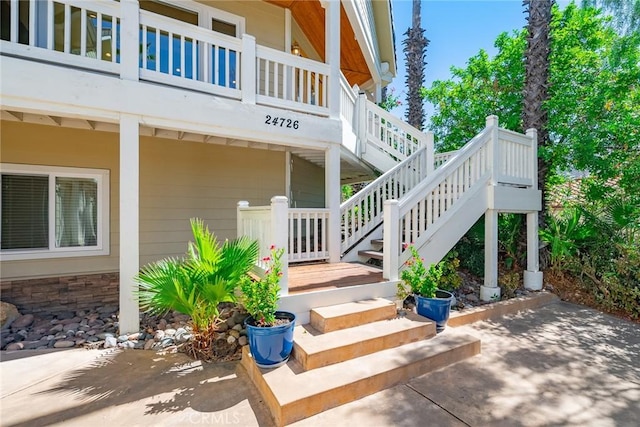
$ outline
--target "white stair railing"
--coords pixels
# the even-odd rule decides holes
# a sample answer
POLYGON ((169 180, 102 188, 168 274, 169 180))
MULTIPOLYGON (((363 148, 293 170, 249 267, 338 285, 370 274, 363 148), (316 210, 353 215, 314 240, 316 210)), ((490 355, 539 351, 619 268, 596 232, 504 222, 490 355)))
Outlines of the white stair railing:
POLYGON ((433 135, 428 134, 426 146, 422 148, 368 185, 363 189, 340 205, 342 231, 343 235, 341 249, 343 253, 363 238, 381 223, 383 216, 383 205, 386 200, 400 198, 410 191, 430 174, 433 170, 433 135))
POLYGON ((361 158, 379 170, 386 171, 405 159, 427 144, 427 135, 388 112, 367 99, 365 94, 359 94, 358 107, 359 112, 358 123, 358 137, 360 138, 361 158))
POLYGON ((456 154, 457 154, 459 150, 455 150, 446 152, 440 153, 438 153, 434 154, 434 168, 437 168, 441 166, 449 160, 456 154))
POLYGON ((444 226, 457 210, 478 191, 482 191, 488 184, 527 187, 534 187, 537 171, 535 139, 529 135, 525 135, 499 128, 497 117, 489 116, 484 130, 458 151, 441 167, 401 199, 386 201, 384 211, 384 245, 383 276, 390 280, 398 280, 400 268, 411 254, 401 242, 412 243, 420 250, 440 227, 444 226))

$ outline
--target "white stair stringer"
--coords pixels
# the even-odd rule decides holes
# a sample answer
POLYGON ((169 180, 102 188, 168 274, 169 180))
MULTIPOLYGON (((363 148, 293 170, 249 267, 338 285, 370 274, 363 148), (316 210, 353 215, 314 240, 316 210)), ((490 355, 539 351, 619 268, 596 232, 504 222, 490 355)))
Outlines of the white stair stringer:
MULTIPOLYGON (((464 235, 482 216, 488 208, 488 193, 491 188, 488 184, 488 178, 483 182, 479 182, 476 188, 470 191, 462 198, 456 201, 455 205, 442 217, 430 227, 426 231, 414 244, 423 258, 426 266, 439 262, 455 245, 464 235)), ((400 265, 402 265, 406 259, 401 258, 400 265)))

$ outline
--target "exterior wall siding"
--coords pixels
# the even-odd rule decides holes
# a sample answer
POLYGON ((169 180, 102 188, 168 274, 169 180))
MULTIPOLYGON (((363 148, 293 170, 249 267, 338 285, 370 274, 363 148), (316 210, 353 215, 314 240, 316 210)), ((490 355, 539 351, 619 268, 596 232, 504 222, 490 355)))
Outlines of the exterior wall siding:
POLYGON ((284 50, 284 30, 285 26, 284 9, 280 7, 261 1, 222 1, 200 0, 198 2, 245 18, 246 33, 254 36, 258 44, 279 50, 284 50))
POLYGON ((324 184, 325 176, 325 170, 308 161, 296 156, 291 156, 291 202, 289 206, 299 208, 320 208, 325 207, 325 188, 324 184))
MULTIPOLYGON (((261 150, 150 137, 140 137, 140 265, 169 256, 180 256, 185 253, 187 243, 191 238, 189 218, 201 217, 220 239, 236 238, 236 208, 238 200, 247 200, 253 205, 268 205, 273 195, 285 195, 285 152, 261 150)), ((113 133, 2 121, 0 133, 2 162, 74 167, 110 169, 110 255, 104 256, 12 261, 0 261, 1 281, 117 272, 119 263, 119 138, 117 133, 113 133)))

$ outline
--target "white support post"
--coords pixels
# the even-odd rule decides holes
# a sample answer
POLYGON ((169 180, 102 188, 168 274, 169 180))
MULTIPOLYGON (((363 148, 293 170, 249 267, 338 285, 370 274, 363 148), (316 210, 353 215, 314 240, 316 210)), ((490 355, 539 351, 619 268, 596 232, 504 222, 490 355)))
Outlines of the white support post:
POLYGON ((282 276, 280 282, 281 291, 279 295, 284 296, 288 294, 288 199, 284 196, 274 196, 271 200, 271 234, 273 242, 269 243, 277 248, 283 248, 284 252, 281 259, 282 265, 282 276))
POLYGON ((498 211, 492 209, 485 211, 485 242, 484 283, 481 287, 480 292, 480 299, 483 301, 490 301, 500 298, 500 289, 498 285, 498 211))
MULTIPOLYGON (((524 273, 523 278, 525 288, 531 290, 541 290, 543 286, 543 274, 539 269, 539 243, 538 220, 538 212, 529 212, 527 215, 527 269, 524 273)), ((532 139, 532 163, 531 168, 533 189, 538 189, 538 167, 537 144, 537 129, 528 129, 525 134, 532 139)))
POLYGON ((243 236, 245 233, 244 234, 244 229, 241 211, 241 208, 248 208, 249 206, 249 202, 247 201, 239 201, 237 204, 237 228, 236 235, 238 238, 243 236))
POLYGON ((539 269, 538 220, 538 212, 527 213, 527 269, 524 273, 523 279, 525 288, 531 290, 541 290, 543 286, 543 273, 539 269))
POLYGON ((491 185, 497 185, 498 180, 499 166, 499 149, 498 142, 499 130, 499 126, 498 117, 494 115, 489 115, 491 116, 486 117, 486 128, 491 128, 491 140, 489 146, 489 156, 488 160, 489 164, 489 168, 491 171, 491 185))
POLYGON ((120 214, 119 247, 119 330, 121 334, 136 332, 139 330, 139 309, 138 298, 136 294, 138 287, 133 278, 139 273, 139 122, 138 117, 122 114, 120 120, 120 137, 119 210, 120 214))
POLYGON ((426 148, 427 152, 426 159, 427 164, 426 167, 427 176, 431 175, 434 170, 434 136, 433 132, 426 132, 426 148))
POLYGON ((367 128, 366 105, 367 100, 365 93, 360 93, 359 89, 355 92, 358 93, 356 103, 356 112, 353 116, 357 116, 357 135, 359 151, 359 156, 365 153, 367 148, 367 128))
POLYGON ((327 238, 329 254, 329 263, 335 263, 340 262, 341 254, 341 226, 340 207, 341 195, 340 172, 340 146, 336 144, 332 144, 325 152, 325 206, 329 209, 328 238, 327 238))
POLYGON ((399 227, 399 204, 398 200, 386 200, 384 203, 383 220, 385 224, 383 238, 383 278, 388 281, 399 280, 399 275, 400 238, 399 227))
POLYGON ((138 0, 120 0, 121 16, 120 54, 121 79, 135 81, 139 80, 139 72, 140 38, 139 34, 140 18, 140 10, 138 0))
POLYGON ((378 104, 382 102, 382 87, 381 82, 376 82, 375 85, 375 103, 378 104))
POLYGON ((325 8, 325 61, 330 67, 328 98, 330 118, 335 119, 340 119, 340 48, 340 0, 329 0, 322 3, 325 8))
POLYGON ((284 51, 291 54, 292 38, 292 30, 291 32, 292 24, 291 26, 292 21, 292 17, 291 10, 285 7, 284 12, 285 26, 284 43, 285 47, 284 51))
POLYGON ((256 41, 255 37, 247 34, 243 34, 242 39, 241 68, 241 85, 242 103, 254 105, 256 102, 256 72, 257 68, 256 59, 256 41))

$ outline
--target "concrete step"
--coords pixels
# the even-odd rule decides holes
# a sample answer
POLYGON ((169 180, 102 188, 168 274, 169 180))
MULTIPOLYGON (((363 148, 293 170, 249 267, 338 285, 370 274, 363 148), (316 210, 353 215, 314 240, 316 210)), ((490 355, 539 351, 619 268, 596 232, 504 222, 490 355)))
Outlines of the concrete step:
POLYGON ((294 335, 294 346, 293 355, 306 371, 341 362, 420 340, 430 338, 436 335, 435 323, 421 316, 410 313, 407 317, 384 320, 322 334, 309 325, 300 325, 295 328, 294 335))
POLYGON ((360 250, 359 252, 358 250, 358 255, 363 257, 376 259, 379 260, 383 260, 383 254, 381 251, 369 250, 360 250))
POLYGON ((391 319, 396 317, 396 308, 395 303, 383 298, 374 299, 323 307, 315 308, 310 311, 310 323, 313 328, 321 333, 325 333, 348 328, 387 319, 391 319))
POLYGON ((256 386, 270 410, 278 426, 283 426, 407 381, 415 377, 457 362, 480 353, 480 340, 467 334, 459 333, 452 329, 440 334, 432 339, 418 341, 335 364, 307 371, 294 359, 290 359, 288 363, 278 368, 267 370, 260 370, 252 359, 247 346, 243 347, 242 365, 256 386))
POLYGON ((377 245, 382 245, 384 243, 383 239, 372 239, 371 242, 372 244, 377 245))

